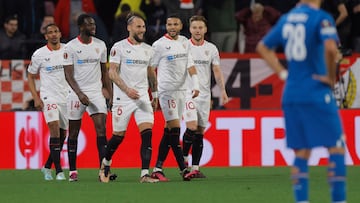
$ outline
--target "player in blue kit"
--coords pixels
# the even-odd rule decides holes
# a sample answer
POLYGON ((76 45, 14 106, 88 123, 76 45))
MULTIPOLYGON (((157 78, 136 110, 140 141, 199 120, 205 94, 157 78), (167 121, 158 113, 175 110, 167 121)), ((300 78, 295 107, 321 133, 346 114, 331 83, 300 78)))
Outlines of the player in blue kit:
POLYGON ((296 202, 301 203, 309 203, 308 190, 308 161, 312 148, 320 146, 327 147, 329 154, 329 162, 327 174, 331 192, 332 203, 346 203, 346 170, 344 158, 344 136, 335 100, 332 93, 332 89, 336 78, 336 63, 338 52, 337 46, 338 38, 334 22, 331 16, 319 8, 322 0, 302 0, 299 5, 283 16, 268 34, 259 43, 257 47, 258 52, 281 79, 286 80, 283 94, 282 105, 284 112, 287 146, 295 151, 295 158, 291 172, 294 193, 296 202), (288 68, 288 72, 279 62, 273 49, 279 46, 284 47, 288 68))

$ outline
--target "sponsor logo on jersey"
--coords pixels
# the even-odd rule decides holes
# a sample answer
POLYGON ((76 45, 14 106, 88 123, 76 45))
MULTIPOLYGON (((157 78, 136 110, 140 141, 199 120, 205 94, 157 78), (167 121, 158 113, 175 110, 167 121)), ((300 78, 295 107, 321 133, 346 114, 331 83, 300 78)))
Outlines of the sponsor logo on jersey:
POLYGON ((95 48, 96 53, 98 54, 100 51, 100 49, 99 48, 95 48))
POLYGON ((66 59, 68 58, 68 54, 66 52, 63 54, 63 58, 66 59))
POLYGON ((183 54, 179 54, 171 55, 167 56, 167 60, 170 61, 172 61, 176 59, 183 58, 187 58, 188 56, 188 54, 186 53, 181 53, 183 54))
POLYGON ((96 63, 100 60, 98 59, 82 59, 84 60, 78 59, 77 61, 77 65, 78 64, 82 65, 80 64, 87 64, 96 63))
POLYGON ((128 65, 147 65, 148 63, 148 61, 144 60, 130 59, 126 59, 125 63, 128 65))
POLYGON ((194 60, 194 64, 199 65, 206 65, 210 64, 210 61, 208 60, 194 60))
POLYGON ((45 67, 45 69, 47 72, 51 72, 58 71, 63 69, 63 66, 61 65, 57 65, 53 66, 49 66, 45 67))

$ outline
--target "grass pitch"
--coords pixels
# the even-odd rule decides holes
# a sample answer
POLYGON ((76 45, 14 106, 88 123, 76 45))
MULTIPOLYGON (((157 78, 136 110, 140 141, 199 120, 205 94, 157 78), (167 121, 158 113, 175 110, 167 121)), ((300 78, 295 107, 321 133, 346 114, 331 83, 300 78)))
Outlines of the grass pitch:
MULTIPOLYGON (((0 203, 23 203, 32 202, 41 203, 45 202, 58 203, 108 203, 112 202, 131 203, 155 202, 158 203, 166 202, 173 203, 195 202, 200 203, 204 202, 209 203, 229 202, 258 203, 294 203, 289 175, 289 168, 285 167, 266 167, 260 168, 252 167, 206 168, 206 167, 201 170, 208 177, 205 179, 194 179, 188 182, 183 182, 176 168, 165 168, 165 173, 171 182, 148 184, 139 184, 139 169, 125 169, 115 168, 111 170, 119 176, 116 181, 105 184, 97 181, 98 170, 92 169, 79 169, 79 182, 57 181, 45 181, 40 170, 0 170, 0 203)), ((323 203, 330 202, 328 185, 326 181, 326 167, 310 167, 310 200, 314 203, 323 203)), ((360 202, 360 172, 359 167, 352 166, 347 168, 348 174, 347 189, 348 203, 356 203, 360 202)), ((68 176, 68 170, 64 171, 68 176)))

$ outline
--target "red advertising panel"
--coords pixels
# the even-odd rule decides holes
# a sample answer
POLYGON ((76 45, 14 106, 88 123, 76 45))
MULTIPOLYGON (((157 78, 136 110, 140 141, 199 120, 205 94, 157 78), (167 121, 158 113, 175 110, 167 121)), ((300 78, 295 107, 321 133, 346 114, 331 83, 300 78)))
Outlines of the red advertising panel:
MULTIPOLYGON (((201 166, 282 166, 291 165, 294 155, 292 151, 286 148, 284 126, 282 112, 277 110, 271 111, 211 111, 209 123, 204 138, 204 149, 201 166)), ((48 145, 49 133, 41 112, 0 112, 1 123, 0 130, 2 136, 0 159, 0 169, 34 169, 42 167, 49 153, 48 145)), ((113 157, 113 167, 141 167, 140 154, 140 135, 133 118, 130 123, 124 140, 113 157)), ((360 165, 360 110, 342 110, 341 114, 347 141, 346 160, 347 165, 360 165)), ((99 163, 97 154, 95 130, 90 117, 85 114, 79 138, 78 155, 78 168, 99 168, 99 163)), ((151 166, 154 166, 157 155, 158 147, 162 134, 164 122, 161 112, 156 112, 153 134, 153 155, 151 166)), ((314 149, 310 162, 311 165, 321 165, 326 164, 327 151, 323 148, 314 149)), ((176 167, 176 162, 171 151, 165 163, 165 167, 176 167)), ((67 154, 67 146, 65 142, 62 153, 62 163, 65 169, 68 165, 67 154)), ((107 125, 107 137, 111 138, 111 120, 109 114, 107 125)), ((182 123, 182 134, 185 129, 184 123, 182 123)))

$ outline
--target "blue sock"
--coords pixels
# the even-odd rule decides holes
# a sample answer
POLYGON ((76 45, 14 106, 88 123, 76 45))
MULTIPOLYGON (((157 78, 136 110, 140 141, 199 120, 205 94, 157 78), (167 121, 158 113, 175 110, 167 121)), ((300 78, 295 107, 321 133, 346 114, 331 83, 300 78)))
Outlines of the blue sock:
POLYGON ((343 154, 330 154, 329 160, 328 177, 328 181, 330 186, 332 202, 344 202, 346 199, 346 168, 343 154))
POLYGON ((296 157, 294 161, 293 167, 294 167, 291 177, 291 178, 293 182, 293 189, 295 197, 296 202, 307 202, 308 200, 308 167, 307 160, 302 158, 296 157))

